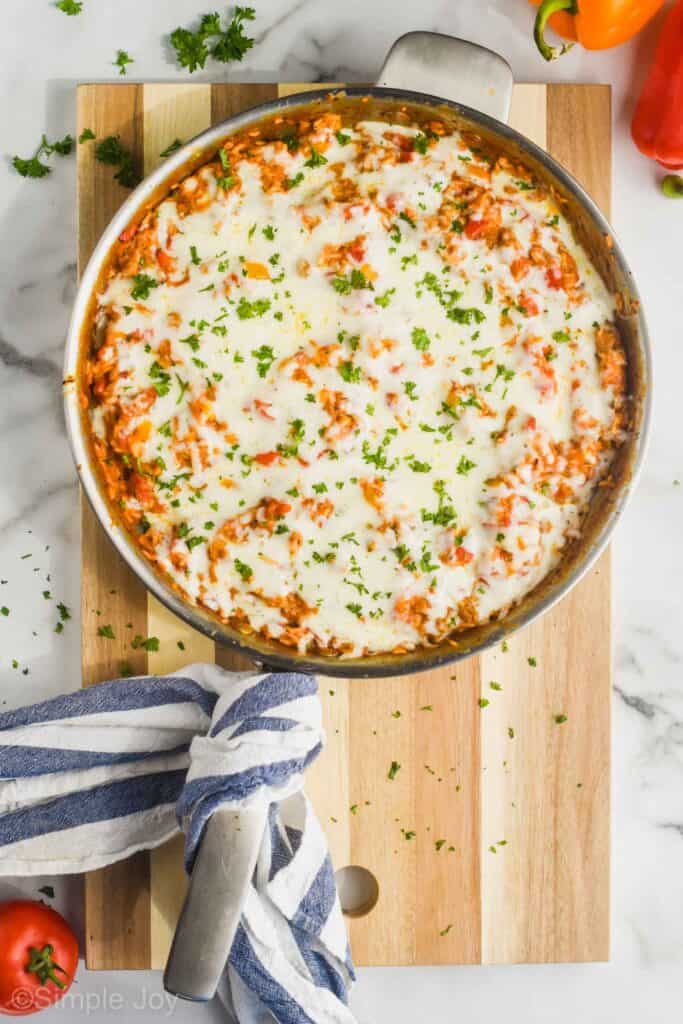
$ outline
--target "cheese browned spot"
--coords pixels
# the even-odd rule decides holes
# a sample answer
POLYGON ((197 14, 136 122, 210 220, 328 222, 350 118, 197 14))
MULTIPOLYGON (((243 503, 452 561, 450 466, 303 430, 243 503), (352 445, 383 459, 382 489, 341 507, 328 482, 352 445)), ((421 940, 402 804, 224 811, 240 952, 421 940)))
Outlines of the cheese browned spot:
POLYGON ((305 651, 350 655, 412 649, 505 613, 554 568, 624 434, 625 357, 614 324, 614 303, 558 208, 525 168, 487 155, 475 142, 437 122, 421 128, 367 121, 341 127, 340 117, 329 113, 281 140, 236 135, 215 159, 184 180, 116 248, 97 306, 83 388, 105 487, 147 558, 192 602, 202 605, 244 633, 255 632, 305 651))

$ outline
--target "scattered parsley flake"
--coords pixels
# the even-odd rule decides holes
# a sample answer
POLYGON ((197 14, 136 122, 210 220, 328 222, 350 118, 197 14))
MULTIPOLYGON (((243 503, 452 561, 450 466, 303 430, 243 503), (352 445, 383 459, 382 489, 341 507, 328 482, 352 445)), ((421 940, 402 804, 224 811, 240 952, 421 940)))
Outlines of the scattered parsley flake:
POLYGON ((530 667, 537 667, 537 659, 532 656, 527 658, 527 661, 530 667))
POLYGON ((250 566, 239 559, 235 559, 234 562, 235 568, 241 577, 245 582, 249 582, 253 575, 253 570, 250 566))
POLYGON ((145 638, 138 634, 137 634, 131 643, 132 649, 143 649, 148 652, 159 652, 160 644, 158 637, 153 636, 145 638))
POLYGON ((83 4, 82 0, 59 0, 55 5, 57 9, 69 16, 74 16, 79 14, 82 12, 83 4))
POLYGON ((116 60, 112 63, 119 68, 119 75, 126 75, 126 67, 134 62, 134 61, 125 50, 119 49, 117 52, 116 60))
POLYGON ((131 298, 143 301, 149 298, 151 291, 159 286, 159 282, 149 275, 142 273, 138 273, 132 278, 133 284, 131 288, 131 298))
POLYGON ((394 760, 391 763, 388 773, 387 778, 393 781, 396 777, 401 767, 400 763, 394 760))
POLYGON ((101 637, 113 640, 115 637, 112 626, 109 624, 108 624, 98 627, 97 635, 101 637))
POLYGON ((554 716, 554 720, 556 724, 564 724, 568 719, 568 715, 561 713, 554 716))
POLYGON ((95 133, 90 128, 86 128, 80 133, 78 140, 79 144, 83 144, 87 141, 94 140, 96 137, 95 133))
POLYGON ((168 157, 182 147, 183 143, 181 139, 175 138, 159 155, 163 158, 168 157))

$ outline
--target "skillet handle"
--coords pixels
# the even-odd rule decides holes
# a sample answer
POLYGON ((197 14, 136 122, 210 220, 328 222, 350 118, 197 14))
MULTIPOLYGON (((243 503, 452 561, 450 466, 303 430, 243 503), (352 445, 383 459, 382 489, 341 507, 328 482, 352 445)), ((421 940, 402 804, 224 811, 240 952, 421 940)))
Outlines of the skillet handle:
POLYGON ((176 928, 162 983, 166 991, 183 999, 204 1002, 213 998, 232 946, 251 883, 267 819, 267 809, 258 807, 238 813, 224 809, 217 810, 206 825, 194 865, 187 894, 176 928))
POLYGON ((377 86, 425 93, 465 105, 500 121, 507 122, 512 94, 513 78, 510 66, 500 55, 477 44, 461 39, 433 32, 416 31, 405 34, 394 43, 385 60, 377 81, 377 86))

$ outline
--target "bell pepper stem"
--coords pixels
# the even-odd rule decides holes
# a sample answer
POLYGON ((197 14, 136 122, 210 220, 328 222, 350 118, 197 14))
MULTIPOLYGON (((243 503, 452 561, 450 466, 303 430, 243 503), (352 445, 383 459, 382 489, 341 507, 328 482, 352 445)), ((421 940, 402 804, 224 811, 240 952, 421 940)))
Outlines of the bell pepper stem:
POLYGON ((669 198, 683 198, 683 176, 675 174, 671 174, 664 177, 661 183, 662 192, 669 198))
POLYGON ((534 24, 534 40, 539 51, 546 61, 551 61, 561 56, 572 48, 573 43, 565 43, 560 47, 554 47, 547 43, 545 36, 545 31, 549 18, 555 13, 562 11, 572 14, 577 14, 577 0, 542 0, 537 12, 534 24))

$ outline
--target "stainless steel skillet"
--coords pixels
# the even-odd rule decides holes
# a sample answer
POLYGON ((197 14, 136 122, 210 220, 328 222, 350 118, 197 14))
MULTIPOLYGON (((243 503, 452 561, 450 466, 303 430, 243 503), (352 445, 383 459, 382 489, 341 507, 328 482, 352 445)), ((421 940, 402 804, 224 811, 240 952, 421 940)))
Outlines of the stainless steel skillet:
MULTIPOLYGON (((614 487, 601 490, 591 508, 580 540, 567 551, 560 566, 501 623, 492 623, 458 635, 458 648, 447 643, 405 654, 339 661, 321 656, 302 656, 282 646, 244 637, 181 598, 148 564, 123 529, 113 521, 90 454, 87 431, 78 400, 80 363, 92 297, 111 249, 122 230, 177 180, 212 153, 228 135, 280 113, 321 112, 330 106, 329 90, 312 91, 259 106, 211 128, 181 149, 135 190, 106 230, 84 273, 69 330, 65 368, 65 407, 70 438, 83 487, 106 532, 131 568, 164 604, 194 627, 221 642, 237 647, 272 667, 348 677, 382 676, 417 672, 460 659, 489 647, 547 610, 581 578, 603 550, 621 514, 642 461, 650 415, 651 358, 645 322, 632 276, 609 225, 579 184, 551 157, 506 124, 512 90, 512 72, 501 57, 473 44, 432 33, 412 33, 398 40, 387 58, 376 87, 344 90, 344 103, 365 103, 364 112, 380 113, 404 103, 427 116, 448 116, 460 126, 480 134, 488 144, 527 163, 539 180, 554 190, 611 291, 619 297, 619 327, 628 355, 631 431, 614 464, 614 487)), ((262 822, 250 815, 239 832, 219 812, 210 823, 197 863, 166 975, 167 988, 186 997, 204 999, 212 994, 231 945, 246 889, 250 882, 262 822), (220 871, 228 849, 231 872, 220 871), (216 889, 217 874, 224 887, 216 889)))
POLYGON ((86 423, 79 402, 79 375, 92 299, 111 250, 121 232, 174 183, 211 156, 228 135, 277 115, 318 114, 331 107, 330 90, 312 91, 263 104, 208 129, 172 156, 134 191, 107 227, 83 274, 72 317, 66 348, 64 397, 68 430, 82 485, 105 531, 127 563, 154 595, 189 624, 220 642, 239 648, 254 659, 277 668, 349 677, 368 677, 414 673, 467 657, 492 645, 546 611, 580 579, 603 550, 622 511, 642 459, 649 420, 651 366, 646 326, 633 278, 609 225, 587 193, 555 160, 529 140, 505 124, 512 93, 512 74, 500 56, 473 44, 438 34, 418 32, 399 38, 388 55, 376 87, 341 89, 333 109, 362 110, 363 115, 385 116, 405 105, 419 117, 443 117, 481 136, 488 146, 524 161, 540 181, 553 190, 611 291, 619 296, 619 327, 628 355, 631 433, 614 462, 614 487, 600 489, 589 512, 580 540, 567 549, 559 567, 503 620, 457 634, 457 647, 447 641, 408 653, 339 660, 325 655, 302 655, 277 643, 245 636, 183 599, 148 563, 125 530, 117 524, 102 490, 91 454, 86 423))

